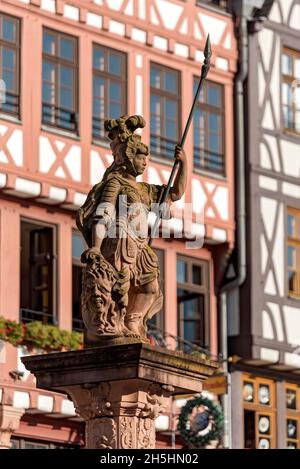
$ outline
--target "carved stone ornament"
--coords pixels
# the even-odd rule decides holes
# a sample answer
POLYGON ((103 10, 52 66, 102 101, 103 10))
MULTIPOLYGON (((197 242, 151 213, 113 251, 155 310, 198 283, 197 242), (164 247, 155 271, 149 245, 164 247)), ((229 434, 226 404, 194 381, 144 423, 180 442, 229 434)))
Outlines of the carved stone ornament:
POLYGON ((175 389, 171 386, 167 386, 156 383, 150 384, 146 381, 127 381, 104 382, 98 385, 88 384, 68 387, 68 394, 72 398, 77 412, 86 422, 86 440, 87 448, 109 449, 118 448, 129 449, 144 448, 155 448, 155 418, 165 410, 168 398, 175 389))
MULTIPOLYGON (((87 197, 86 201, 77 214, 77 225, 86 240, 89 249, 82 254, 82 261, 85 265, 82 283, 82 316, 86 328, 85 341, 86 345, 97 344, 102 340, 129 337, 148 342, 147 333, 147 321, 162 308, 163 298, 159 283, 159 269, 157 256, 148 244, 148 215, 153 203, 158 205, 165 187, 136 181, 136 177, 142 174, 146 168, 149 153, 148 148, 141 140, 141 136, 134 133, 136 129, 145 127, 146 123, 141 116, 123 116, 118 119, 105 121, 105 129, 111 142, 113 163, 106 171, 101 181, 93 187, 87 197)), ((180 162, 177 175, 166 204, 168 206, 172 201, 180 199, 184 193, 186 181, 186 164, 183 150, 177 149, 177 157, 180 162)))

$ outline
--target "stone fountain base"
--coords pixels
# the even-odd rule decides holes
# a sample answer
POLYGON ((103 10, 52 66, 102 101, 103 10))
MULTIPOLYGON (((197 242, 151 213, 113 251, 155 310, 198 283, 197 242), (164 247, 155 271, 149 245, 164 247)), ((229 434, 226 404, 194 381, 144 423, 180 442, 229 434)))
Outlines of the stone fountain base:
POLYGON ((152 346, 138 342, 127 341, 122 344, 109 344, 72 352, 61 352, 22 358, 23 364, 36 376, 38 388, 67 393, 74 403, 77 413, 86 421, 86 448, 103 449, 148 449, 155 448, 155 418, 164 411, 170 395, 200 393, 203 381, 213 374, 218 366, 216 362, 194 358, 189 355, 152 346))

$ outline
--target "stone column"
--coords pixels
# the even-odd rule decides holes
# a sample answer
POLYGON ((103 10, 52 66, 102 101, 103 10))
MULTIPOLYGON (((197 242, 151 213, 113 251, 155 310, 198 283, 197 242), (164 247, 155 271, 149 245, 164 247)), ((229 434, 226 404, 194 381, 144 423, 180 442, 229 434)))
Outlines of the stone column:
POLYGON ((214 374, 219 367, 218 363, 202 358, 164 349, 139 342, 124 343, 84 349, 73 352, 63 352, 22 357, 22 363, 36 376, 38 388, 67 393, 74 403, 77 413, 86 421, 86 447, 102 449, 150 449, 155 447, 155 418, 163 411, 168 399, 172 395, 201 393, 203 381, 214 374))
POLYGON ((73 386, 67 390, 74 403, 77 413, 86 421, 86 448, 93 449, 155 449, 155 418, 165 410, 169 397, 174 390, 172 386, 157 384, 139 380, 105 382, 95 386, 90 385, 73 386))
POLYGON ((11 446, 10 440, 12 433, 16 431, 19 427, 20 419, 24 413, 24 409, 19 409, 9 405, 0 405, 0 449, 9 449, 11 446))

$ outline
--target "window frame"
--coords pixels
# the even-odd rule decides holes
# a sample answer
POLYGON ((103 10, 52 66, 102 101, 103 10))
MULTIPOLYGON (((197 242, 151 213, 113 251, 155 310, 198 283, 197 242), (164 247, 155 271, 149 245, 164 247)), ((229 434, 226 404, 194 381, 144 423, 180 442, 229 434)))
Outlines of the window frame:
MULTIPOLYGON (((173 154, 169 157, 167 154, 167 149, 164 153, 155 151, 152 146, 151 143, 152 138, 159 138, 161 142, 173 142, 165 137, 165 128, 164 133, 161 131, 160 135, 153 134, 151 127, 151 100, 153 95, 157 96, 162 100, 168 99, 176 101, 178 109, 177 122, 177 130, 178 136, 177 140, 174 140, 174 150, 175 150, 175 145, 180 142, 181 135, 182 129, 182 102, 181 93, 182 85, 181 70, 170 67, 154 61, 150 61, 150 72, 149 76, 150 94, 150 100, 149 102, 150 108, 149 112, 150 116, 150 151, 152 156, 163 159, 164 162, 168 161, 172 163, 173 154), (151 85, 151 74, 152 66, 155 67, 164 73, 169 71, 177 76, 177 93, 172 93, 166 90, 160 88, 156 88, 151 85)), ((162 106, 161 122, 163 123, 163 127, 165 127, 166 118, 165 117, 165 106, 162 106)))
MULTIPOLYGON (((57 284, 59 276, 58 267, 58 257, 57 253, 58 243, 58 225, 52 224, 42 221, 21 216, 20 219, 20 265, 21 263, 22 248, 21 243, 21 231, 22 223, 26 223, 32 225, 36 225, 37 227, 50 228, 52 229, 52 283, 51 287, 52 299, 52 313, 48 314, 52 316, 52 324, 57 325, 59 320, 58 315, 58 286, 57 284)), ((22 321, 22 310, 30 309, 26 308, 22 308, 21 303, 22 299, 21 294, 21 264, 20 266, 20 303, 19 307, 20 313, 20 321, 22 321)), ((26 322, 31 322, 40 319, 30 319, 26 322)), ((31 311, 35 312, 35 310, 31 311)), ((40 311, 36 311, 38 313, 40 311)))
POLYGON ((286 449, 289 443, 296 444, 298 450, 300 448, 300 388, 296 385, 298 384, 290 383, 285 382, 285 387, 285 425, 286 423, 285 431, 285 435, 286 449), (287 432, 287 424, 288 420, 293 420, 297 422, 297 438, 292 438, 288 437, 287 432), (287 407, 286 399, 286 395, 288 390, 294 391, 296 395, 296 409, 291 409, 287 407))
MULTIPOLYGON (((20 18, 13 15, 8 14, 4 12, 0 12, 0 21, 2 25, 3 17, 9 18, 15 22, 16 30, 16 42, 12 43, 8 42, 1 38, 0 39, 0 53, 3 47, 9 47, 15 50, 16 54, 16 62, 15 66, 16 78, 16 94, 14 95, 17 99, 17 112, 10 112, 2 108, 1 102, 0 105, 0 113, 6 115, 11 116, 19 120, 21 116, 21 35, 22 31, 21 30, 22 24, 20 18)), ((1 53, 0 54, 0 70, 2 70, 1 53)), ((7 88, 6 90, 5 90, 7 95, 7 88)))
MULTIPOLYGON (((126 115, 128 108, 128 53, 109 47, 103 45, 95 42, 93 42, 92 45, 92 140, 96 142, 99 141, 101 142, 106 141, 105 135, 102 137, 98 135, 94 134, 94 119, 93 106, 95 97, 94 92, 94 84, 93 86, 94 76, 105 78, 104 79, 106 83, 108 79, 109 80, 114 80, 121 84, 121 96, 123 108, 123 113, 121 110, 121 114, 126 115), (104 51, 106 57, 105 59, 107 64, 107 59, 108 53, 112 53, 116 55, 122 56, 124 61, 122 65, 121 77, 114 75, 107 70, 103 71, 94 68, 93 57, 95 47, 104 51)), ((109 94, 106 91, 104 96, 105 113, 107 113, 108 106, 109 100, 109 94)), ((104 120, 109 119, 112 117, 108 114, 104 120)), ((105 82, 105 91, 107 90, 107 85, 105 82)), ((101 121, 99 118, 99 122, 101 121)))
MULTIPOLYGON (((78 258, 73 256, 73 238, 74 234, 76 236, 80 235, 81 236, 86 250, 88 247, 82 235, 79 230, 73 229, 72 230, 72 249, 71 253, 72 263, 72 330, 78 331, 82 332, 84 330, 84 326, 82 317, 81 315, 81 319, 79 318, 75 318, 74 315, 73 298, 74 300, 73 294, 74 268, 79 268, 83 269, 86 265, 81 262, 81 259, 78 258), (74 325, 76 321, 75 322, 73 321, 77 319, 78 325, 80 326, 76 327, 74 325)), ((80 314, 81 312, 81 305, 80 307, 80 314)))
MULTIPOLYGON (((272 380, 247 374, 242 374, 242 391, 243 417, 243 428, 245 428, 245 420, 244 422, 245 411, 251 411, 255 413, 255 449, 259 449, 259 440, 263 438, 270 440, 270 449, 275 449, 277 445, 277 434, 276 429, 277 419, 276 392, 276 383, 272 380), (268 386, 270 394, 270 402, 265 405, 259 402, 259 398, 258 393, 260 385, 268 386), (258 423, 261 416, 269 417, 270 421, 270 433, 266 434, 259 432, 258 423), (254 398, 253 402, 248 402, 243 399, 243 391, 245 383, 251 383, 253 386, 254 394, 254 398)), ((245 431, 244 434, 244 441, 243 446, 245 446, 245 431)))
MULTIPOLYGON (((290 110, 289 106, 283 103, 283 85, 286 84, 291 85, 294 81, 298 81, 300 87, 300 78, 296 78, 294 74, 292 75, 288 75, 283 73, 283 67, 282 63, 284 54, 291 57, 293 61, 293 74, 294 72, 294 68, 295 58, 298 58, 300 61, 300 51, 286 45, 283 45, 281 52, 281 85, 281 114, 282 126, 284 133, 296 137, 300 137, 300 129, 299 131, 295 129, 296 121, 295 117, 296 111, 296 103, 292 103, 293 123, 293 128, 286 126, 284 115, 284 110, 283 112, 284 107, 288 107, 290 110)), ((300 114, 300 106, 298 111, 300 114)))
POLYGON ((42 71, 42 110, 41 115, 42 121, 42 125, 50 127, 54 129, 59 129, 59 131, 68 132, 75 135, 79 135, 79 59, 79 42, 78 37, 67 33, 44 26, 42 29, 42 38, 46 31, 55 36, 55 48, 58 49, 58 40, 61 38, 71 39, 74 44, 74 60, 73 62, 56 55, 47 54, 44 50, 44 44, 42 39, 42 68, 45 60, 54 64, 55 68, 55 117, 54 115, 55 124, 44 120, 44 115, 43 108, 45 105, 53 108, 53 105, 43 101, 43 90, 44 80, 42 71), (65 108, 60 107, 57 99, 61 97, 60 88, 59 70, 61 66, 72 67, 74 74, 74 87, 73 92, 74 108, 74 112, 71 112, 65 108), (58 122, 61 118, 56 115, 56 111, 60 109, 69 113, 74 115, 74 129, 72 129, 59 125, 58 122))
MULTIPOLYGON (((208 162, 207 160, 206 166, 196 166, 195 161, 195 156, 193 158, 193 167, 197 172, 225 178, 227 177, 226 164, 226 154, 225 150, 226 146, 225 137, 225 95, 224 84, 220 83, 210 80, 205 80, 204 85, 203 92, 205 92, 210 84, 217 86, 220 90, 221 98, 220 107, 214 106, 205 102, 200 102, 200 95, 197 101, 195 110, 200 110, 206 113, 213 113, 218 115, 221 119, 221 136, 218 132, 218 137, 220 135, 220 139, 222 150, 223 151, 219 154, 213 152, 209 152, 208 147, 209 124, 207 119, 205 118, 204 122, 205 132, 205 148, 203 149, 199 148, 199 152, 203 151, 205 155, 211 153, 219 156, 222 161, 222 171, 218 171, 211 169, 207 166, 208 162)), ((198 149, 195 144, 195 116, 193 122, 193 155, 195 155, 195 147, 198 149)), ((193 77, 193 85, 199 82, 200 77, 195 75, 193 77)))
MULTIPOLYGON (((209 261, 199 259, 178 254, 177 253, 176 262, 176 267, 179 260, 186 263, 187 267, 187 282, 179 282, 176 276, 177 300, 177 335, 187 341, 184 336, 184 314, 182 308, 179 307, 178 296, 178 289, 186 290, 204 297, 204 310, 202 338, 200 333, 200 340, 204 340, 205 343, 195 344, 203 348, 209 348, 210 344, 210 319, 209 315, 210 307, 210 268, 209 261), (197 266, 201 268, 202 278, 201 286, 193 283, 193 266, 197 266)), ((191 320, 197 321, 197 318, 191 320)))
POLYGON ((295 227, 296 235, 298 232, 298 237, 294 237, 289 235, 287 227, 286 234, 287 232, 286 245, 286 260, 287 282, 287 287, 288 297, 293 299, 300 300, 300 210, 292 207, 287 207, 286 220, 287 225, 288 223, 288 217, 292 216, 296 218, 296 229, 295 227), (289 247, 295 248, 296 252, 296 262, 295 269, 290 268, 289 264, 288 255, 288 251, 289 247), (294 271, 295 275, 295 280, 296 286, 295 290, 290 290, 289 279, 289 273, 294 271))

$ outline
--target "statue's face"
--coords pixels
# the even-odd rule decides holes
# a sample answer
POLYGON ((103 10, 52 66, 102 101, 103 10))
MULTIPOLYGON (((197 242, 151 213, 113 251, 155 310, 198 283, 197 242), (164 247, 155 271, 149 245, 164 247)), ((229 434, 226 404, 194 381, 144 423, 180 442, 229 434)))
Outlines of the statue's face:
POLYGON ((106 320, 106 315, 107 315, 111 300, 110 294, 99 284, 99 279, 98 281, 93 278, 87 278, 85 283, 85 287, 83 293, 85 306, 82 311, 83 317, 85 323, 87 328, 91 330, 95 333, 97 333, 101 321, 106 320))
POLYGON ((145 170, 147 166, 149 156, 141 153, 137 153, 134 158, 133 161, 134 167, 137 173, 137 175, 142 175, 145 170))

